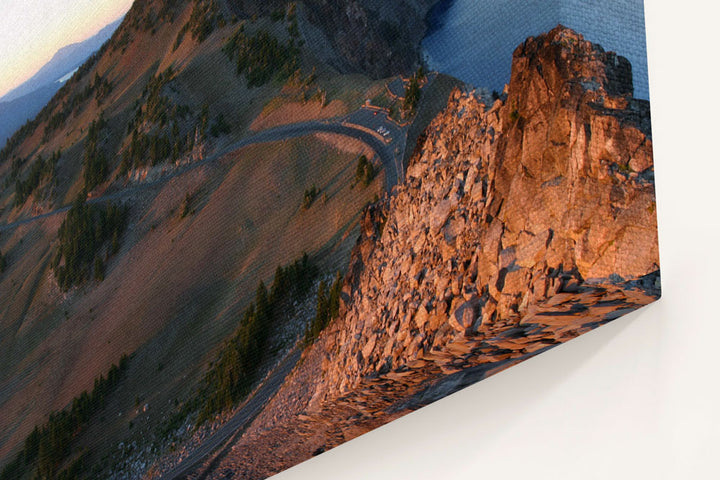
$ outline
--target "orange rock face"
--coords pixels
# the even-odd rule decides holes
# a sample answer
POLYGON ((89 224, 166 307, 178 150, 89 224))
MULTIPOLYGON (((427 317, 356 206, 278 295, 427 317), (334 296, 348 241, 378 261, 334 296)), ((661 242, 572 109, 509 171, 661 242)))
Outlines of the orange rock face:
POLYGON ((659 269, 651 139, 646 132, 645 106, 632 98, 632 80, 629 62, 592 44, 573 31, 559 27, 545 35, 529 39, 514 52, 512 77, 506 97, 488 108, 471 93, 454 92, 447 109, 430 124, 424 145, 407 170, 406 182, 383 210, 369 212, 347 281, 343 317, 328 331, 322 397, 328 399, 353 389, 364 377, 404 368, 407 363, 466 339, 495 337, 515 325, 532 323, 566 331, 563 326, 573 326, 573 336, 610 319, 612 311, 639 307, 659 296, 659 269), (594 309, 605 293, 612 296, 617 308, 594 309), (550 302, 557 294, 570 295, 561 302, 550 302), (622 291, 632 291, 624 302, 619 300, 622 291))

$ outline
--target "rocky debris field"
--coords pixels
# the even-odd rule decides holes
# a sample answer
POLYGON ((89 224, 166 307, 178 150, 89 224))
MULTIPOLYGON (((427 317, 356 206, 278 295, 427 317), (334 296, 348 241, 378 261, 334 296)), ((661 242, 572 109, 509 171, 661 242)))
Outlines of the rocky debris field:
MULTIPOLYGON (((119 479, 161 478, 163 474, 172 470, 201 446, 226 423, 246 406, 247 402, 243 402, 232 411, 217 416, 214 421, 195 428, 195 415, 191 414, 173 431, 166 438, 140 445, 135 442, 131 444, 120 443, 112 461, 113 468, 106 478, 119 479)), ((329 274, 316 281, 310 294, 300 301, 294 302, 277 335, 270 339, 269 350, 274 352, 262 370, 266 372, 264 377, 247 398, 252 398, 260 388, 291 353, 303 337, 307 326, 316 313, 316 299, 320 281, 331 282, 334 277, 329 274)))
POLYGON ((660 291, 651 140, 644 132, 632 94, 632 79, 627 61, 594 45, 573 31, 559 27, 545 35, 529 39, 514 52, 511 82, 503 97, 488 107, 471 94, 453 93, 446 110, 433 121, 407 172, 406 180, 393 197, 368 209, 344 285, 340 316, 304 354, 302 362, 269 405, 223 459, 202 473, 212 478, 264 478, 555 345, 562 343, 659 298, 660 291))

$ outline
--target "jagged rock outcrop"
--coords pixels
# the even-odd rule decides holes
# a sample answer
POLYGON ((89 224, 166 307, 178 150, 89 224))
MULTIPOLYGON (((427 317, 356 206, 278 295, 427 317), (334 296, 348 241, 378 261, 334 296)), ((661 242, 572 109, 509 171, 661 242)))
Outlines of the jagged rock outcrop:
POLYGON ((370 429, 521 360, 574 337, 656 299, 660 293, 651 141, 643 131, 633 106, 629 63, 559 26, 547 34, 528 40, 514 52, 512 78, 505 98, 486 108, 472 93, 454 92, 446 110, 429 125, 425 142, 407 170, 406 181, 388 201, 369 208, 362 221, 362 230, 343 288, 340 318, 328 327, 306 354, 303 362, 223 466, 250 478, 261 478, 370 429), (257 454, 273 445, 279 450, 269 455, 257 454))
MULTIPOLYGON (((500 323, 507 326, 542 322, 535 314, 555 296, 647 277, 658 271, 658 257, 651 140, 624 113, 631 103, 632 79, 627 61, 590 43, 573 31, 558 26, 546 35, 529 39, 514 52, 512 77, 505 102, 499 100, 488 110, 472 94, 454 93, 446 111, 432 122, 421 152, 408 168, 406 182, 384 211, 366 217, 363 242, 358 247, 345 291, 345 313, 327 335, 334 336, 324 363, 325 385, 317 399, 324 400, 353 389, 362 377, 394 371, 430 352, 444 350, 459 337, 488 334, 500 323)), ((593 308, 582 299, 579 314, 593 308)))

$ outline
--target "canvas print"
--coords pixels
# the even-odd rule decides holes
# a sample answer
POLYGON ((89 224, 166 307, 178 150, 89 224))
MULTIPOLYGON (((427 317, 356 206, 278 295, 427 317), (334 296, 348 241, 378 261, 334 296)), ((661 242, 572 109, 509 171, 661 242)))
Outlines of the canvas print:
POLYGON ((642 0, 390 0, 141 0, 85 2, 45 0, 4 10, 0 118, 0 479, 264 479, 650 303, 660 297, 654 173, 642 0), (26 64, 41 45, 51 52, 32 70, 26 64), (88 31, 82 39, 67 40, 80 26, 88 31), (41 30, 30 20, 43 18, 41 30))

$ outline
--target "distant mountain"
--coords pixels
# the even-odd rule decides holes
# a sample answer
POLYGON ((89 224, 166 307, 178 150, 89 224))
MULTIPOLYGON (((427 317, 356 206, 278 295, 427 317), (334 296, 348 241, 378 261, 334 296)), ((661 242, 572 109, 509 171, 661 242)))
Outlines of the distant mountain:
POLYGON ((59 82, 53 82, 52 84, 46 85, 26 95, 7 102, 0 103, 0 146, 4 145, 8 138, 29 119, 34 117, 52 98, 63 83, 59 82))
MULTIPOLYGON (((0 103, 8 102, 29 94, 40 88, 45 87, 56 82, 60 79, 80 66, 91 55, 96 51, 110 38, 121 22, 121 18, 105 27, 92 37, 84 41, 68 45, 58 50, 51 60, 45 65, 30 79, 0 98, 0 103)), ((59 83, 58 88, 63 85, 59 83)))
POLYGON ((0 147, 4 145, 7 139, 11 135, 28 120, 35 117, 40 110, 51 100, 53 96, 62 86, 67 77, 81 65, 110 38, 121 22, 122 18, 105 27, 92 37, 84 41, 66 46, 57 51, 51 60, 45 65, 30 79, 0 98, 0 147))

